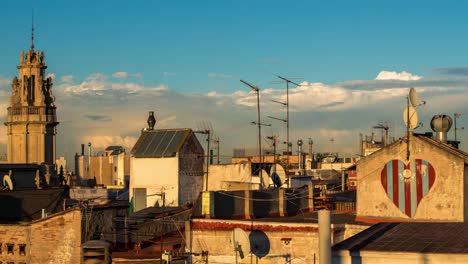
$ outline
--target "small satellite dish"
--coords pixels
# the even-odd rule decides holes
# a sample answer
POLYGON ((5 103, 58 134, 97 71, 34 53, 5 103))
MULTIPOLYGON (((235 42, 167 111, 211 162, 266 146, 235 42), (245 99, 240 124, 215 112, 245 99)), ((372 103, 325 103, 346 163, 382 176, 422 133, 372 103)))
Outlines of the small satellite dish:
POLYGON ((239 252, 239 255, 242 260, 246 255, 250 253, 250 243, 249 238, 245 232, 240 228, 236 228, 232 231, 231 240, 231 244, 237 256, 237 252, 239 252))
POLYGON ((272 167, 271 172, 272 170, 271 177, 271 178, 275 187, 279 188, 280 187, 285 183, 286 179, 286 173, 283 167, 279 164, 274 164, 272 167))
POLYGON ((411 88, 409 92, 409 99, 412 106, 415 107, 419 105, 419 101, 417 93, 415 89, 413 88, 411 88))
POLYGON ((270 248, 270 243, 269 239, 266 234, 262 231, 258 230, 252 230, 249 236, 251 252, 256 256, 260 258, 264 257, 269 254, 270 248))
POLYGON ((10 176, 8 175, 4 175, 3 179, 3 183, 4 187, 10 189, 8 190, 13 190, 13 184, 10 176))
POLYGON ((406 107, 403 113, 403 119, 405 123, 405 125, 412 129, 416 128, 418 125, 418 116, 416 111, 414 107, 410 106, 408 107, 406 107))
POLYGON ((270 185, 270 177, 268 173, 265 169, 262 169, 260 172, 260 178, 261 182, 264 187, 269 187, 270 185))

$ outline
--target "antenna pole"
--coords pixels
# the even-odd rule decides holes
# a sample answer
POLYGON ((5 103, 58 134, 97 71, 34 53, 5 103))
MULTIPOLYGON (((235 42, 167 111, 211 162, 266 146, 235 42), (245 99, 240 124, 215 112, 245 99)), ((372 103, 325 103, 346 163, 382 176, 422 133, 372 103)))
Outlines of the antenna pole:
POLYGON ((210 130, 206 130, 205 132, 207 133, 207 152, 206 169, 206 184, 205 191, 208 191, 208 184, 209 168, 210 150, 210 130))
MULTIPOLYGON (((286 111, 287 109, 286 118, 286 134, 287 154, 286 173, 287 178, 289 177, 289 173, 290 155, 290 147, 292 147, 292 144, 290 143, 289 134, 290 127, 289 118, 289 83, 291 83, 297 86, 301 86, 298 84, 284 77, 278 75, 274 75, 276 76, 280 79, 284 80, 286 83, 286 111)), ((290 186, 290 182, 288 179, 288 187, 290 186)))
MULTIPOLYGON (((286 83, 286 108, 287 112, 286 121, 287 137, 286 142, 287 140, 287 166, 286 170, 288 173, 286 174, 289 174, 290 158, 290 144, 289 131, 290 127, 289 118, 289 80, 287 80, 286 83)), ((288 180, 288 188, 290 185, 290 181, 288 180)), ((287 175, 287 177, 289 180, 289 175, 287 175)))
POLYGON ((406 157, 408 162, 409 161, 410 155, 410 132, 409 128, 410 126, 409 103, 409 96, 407 96, 407 128, 407 157, 406 157))
POLYGON ((217 141, 216 140, 217 148, 217 164, 220 164, 220 144, 219 137, 217 141))
POLYGON ((255 92, 256 92, 257 98, 257 121, 256 123, 258 127, 258 137, 259 157, 259 169, 260 185, 260 189, 263 189, 263 177, 262 173, 263 163, 262 149, 261 138, 261 127, 262 125, 260 120, 261 118, 260 113, 259 88, 243 80, 239 80, 243 83, 248 86, 255 92))

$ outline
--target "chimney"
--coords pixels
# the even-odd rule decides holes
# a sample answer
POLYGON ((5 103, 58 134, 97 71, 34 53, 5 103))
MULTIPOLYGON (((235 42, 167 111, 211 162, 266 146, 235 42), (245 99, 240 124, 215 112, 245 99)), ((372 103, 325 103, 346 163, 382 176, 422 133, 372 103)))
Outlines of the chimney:
POLYGON ((81 144, 81 156, 84 156, 84 151, 85 145, 83 144, 81 144))
POLYGON ((298 163, 299 175, 302 175, 302 168, 303 170, 302 162, 303 164, 302 159, 302 146, 303 142, 300 138, 297 142, 298 148, 298 163))
POLYGON ((452 120, 450 116, 443 114, 439 115, 435 115, 432 119, 431 122, 431 127, 434 132, 436 132, 436 139, 444 143, 447 143, 447 133, 450 129, 452 125, 452 120))
POLYGON ((156 123, 156 120, 154 116, 154 112, 153 111, 149 111, 149 115, 147 121, 148 126, 148 130, 153 130, 156 123))

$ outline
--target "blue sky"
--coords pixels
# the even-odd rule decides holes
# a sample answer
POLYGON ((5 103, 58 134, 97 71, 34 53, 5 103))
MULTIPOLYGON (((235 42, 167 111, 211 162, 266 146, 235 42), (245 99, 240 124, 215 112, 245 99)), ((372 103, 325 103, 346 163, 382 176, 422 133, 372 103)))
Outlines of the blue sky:
MULTIPOLYGON (((147 110, 155 110, 162 127, 195 127, 198 120, 211 122, 225 147, 225 156, 230 155, 232 147, 253 147, 257 144, 251 135, 255 130, 247 124, 255 117, 255 110, 249 89, 239 82, 240 77, 257 85, 265 94, 262 101, 265 115, 283 116, 283 110, 268 103, 269 99, 282 99, 284 85, 272 83, 275 74, 302 78, 295 81, 308 84, 307 89, 293 91, 291 106, 293 112, 291 116, 293 140, 310 137, 316 138, 318 150, 326 151, 331 148, 350 154, 356 151, 358 132, 370 134, 372 126, 380 122, 390 122, 394 127, 394 134, 398 137, 402 131, 401 116, 406 89, 414 85, 429 104, 419 113, 427 128, 432 114, 464 112, 460 121, 462 125, 468 112, 461 99, 466 95, 468 47, 468 4, 459 1, 3 1, 0 19, 0 29, 4 36, 0 42, 0 88, 8 95, 10 79, 16 75, 19 53, 30 46, 31 11, 34 7, 35 39, 36 48, 45 51, 48 72, 55 75, 54 91, 60 111, 62 137, 59 141, 59 152, 70 154, 79 150, 79 142, 90 140, 131 145, 143 125, 147 110), (120 120, 127 114, 129 119, 138 115, 139 124, 120 120), (336 140, 333 147, 328 140, 333 137, 354 140, 336 140), (381 71, 388 72, 383 79, 376 79, 381 71)), ((273 127, 265 130, 265 134, 274 133, 284 136, 283 124, 273 123, 273 127)), ((459 136, 466 137, 461 130, 459 136)))

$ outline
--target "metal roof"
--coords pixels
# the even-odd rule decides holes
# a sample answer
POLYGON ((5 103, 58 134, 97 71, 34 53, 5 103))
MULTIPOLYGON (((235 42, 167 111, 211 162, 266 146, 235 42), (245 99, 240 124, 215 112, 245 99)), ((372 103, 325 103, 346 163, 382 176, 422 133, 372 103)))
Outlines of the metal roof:
POLYGON ((409 223, 379 223, 364 231, 337 244, 332 247, 333 251, 343 250, 356 251, 375 251, 408 252, 431 253, 468 253, 468 224, 464 223, 450 223, 436 222, 432 223, 424 222, 413 222, 409 223))
POLYGON ((192 132, 192 129, 167 129, 163 130, 147 130, 143 132, 135 145, 132 150, 133 156, 137 158, 152 158, 175 157, 177 152, 179 152, 183 144, 192 132))

